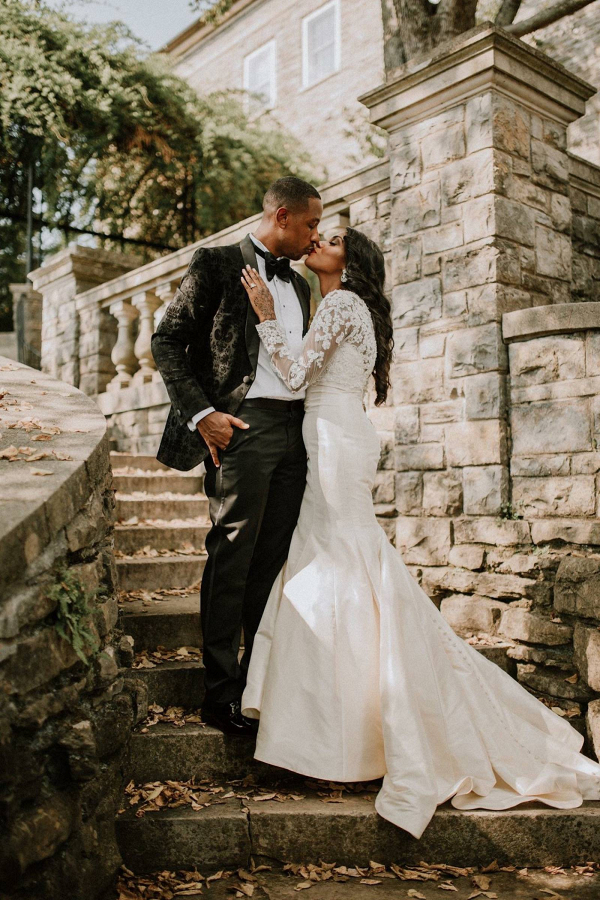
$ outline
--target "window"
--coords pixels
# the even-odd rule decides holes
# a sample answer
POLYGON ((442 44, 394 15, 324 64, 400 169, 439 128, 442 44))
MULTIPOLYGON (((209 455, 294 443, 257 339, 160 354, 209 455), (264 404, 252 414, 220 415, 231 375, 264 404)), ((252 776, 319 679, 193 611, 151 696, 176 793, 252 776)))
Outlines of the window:
POLYGON ((244 89, 250 93, 247 99, 247 109, 250 114, 257 114, 273 107, 276 101, 275 41, 271 41, 245 57, 244 62, 244 89))
POLYGON ((320 81, 340 68, 340 41, 339 0, 332 0, 303 19, 303 87, 308 87, 320 81))

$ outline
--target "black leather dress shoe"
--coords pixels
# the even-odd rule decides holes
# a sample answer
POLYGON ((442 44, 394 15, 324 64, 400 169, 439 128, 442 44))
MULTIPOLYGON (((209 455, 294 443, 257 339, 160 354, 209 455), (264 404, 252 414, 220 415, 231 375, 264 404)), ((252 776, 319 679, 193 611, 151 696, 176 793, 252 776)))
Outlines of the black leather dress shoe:
POLYGON ((251 719, 241 714, 241 705, 239 699, 221 704, 206 704, 201 707, 201 717, 204 722, 217 728, 227 734, 247 736, 255 736, 258 729, 258 720, 251 719))

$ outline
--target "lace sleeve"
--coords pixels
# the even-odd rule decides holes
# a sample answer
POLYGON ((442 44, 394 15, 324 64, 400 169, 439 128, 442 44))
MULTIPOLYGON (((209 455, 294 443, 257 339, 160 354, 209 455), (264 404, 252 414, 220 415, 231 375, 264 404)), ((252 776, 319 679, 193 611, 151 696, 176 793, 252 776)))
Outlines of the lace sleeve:
POLYGON ((291 354, 283 327, 275 320, 266 320, 256 326, 259 336, 271 358, 271 362, 275 370, 291 391, 301 390, 315 380, 343 341, 351 334, 355 324, 355 305, 352 293, 342 290, 334 290, 327 295, 318 308, 310 328, 304 339, 300 355, 297 359, 291 354))

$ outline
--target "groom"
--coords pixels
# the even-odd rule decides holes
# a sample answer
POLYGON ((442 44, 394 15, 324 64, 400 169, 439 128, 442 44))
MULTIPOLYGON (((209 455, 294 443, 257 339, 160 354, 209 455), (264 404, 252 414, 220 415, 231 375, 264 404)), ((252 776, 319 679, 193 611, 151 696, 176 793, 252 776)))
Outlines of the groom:
POLYGON ((254 637, 273 583, 286 558, 305 487, 306 453, 302 438, 303 392, 291 393, 273 369, 256 331, 257 317, 242 285, 242 269, 248 264, 257 269, 273 294, 276 316, 286 330, 292 352, 298 352, 309 323, 310 285, 290 265, 290 259, 299 260, 318 242, 322 203, 317 189, 297 177, 284 177, 273 183, 264 196, 262 218, 254 232, 235 245, 197 249, 152 339, 152 352, 172 403, 157 456, 165 465, 186 471, 205 461, 205 486, 212 526, 206 538, 207 561, 201 584, 201 622, 205 678, 202 719, 229 734, 255 734, 259 722, 243 716, 240 708, 254 637), (245 647, 240 663, 237 658, 243 626, 245 647))

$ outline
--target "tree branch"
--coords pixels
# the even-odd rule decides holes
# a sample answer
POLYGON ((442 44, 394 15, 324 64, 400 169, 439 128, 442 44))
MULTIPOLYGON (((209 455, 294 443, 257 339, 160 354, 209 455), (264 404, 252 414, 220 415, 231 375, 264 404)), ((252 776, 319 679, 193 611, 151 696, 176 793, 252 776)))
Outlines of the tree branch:
MULTIPOLYGON (((106 233, 95 230, 83 228, 64 222, 59 222, 47 221, 41 217, 34 215, 33 220, 34 224, 52 229, 57 229, 66 232, 73 232, 77 234, 83 234, 132 244, 138 246, 150 247, 154 249, 174 251, 181 249, 180 247, 146 240, 126 237, 121 234, 106 233)), ((16 222, 26 222, 26 217, 24 214, 14 213, 7 211, 0 210, 0 220, 5 219, 16 222)))
POLYGON ((522 0, 503 0, 500 8, 495 18, 494 23, 499 26, 505 27, 513 22, 521 6, 522 0))
POLYGON ((573 13, 595 1, 596 0, 558 0, 560 1, 548 9, 542 11, 520 22, 511 24, 506 26, 505 30, 518 37, 527 34, 545 27, 564 17, 573 13))

